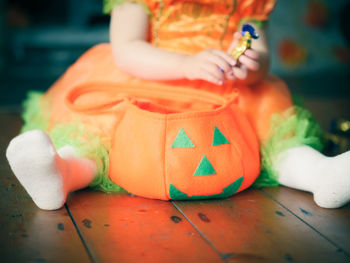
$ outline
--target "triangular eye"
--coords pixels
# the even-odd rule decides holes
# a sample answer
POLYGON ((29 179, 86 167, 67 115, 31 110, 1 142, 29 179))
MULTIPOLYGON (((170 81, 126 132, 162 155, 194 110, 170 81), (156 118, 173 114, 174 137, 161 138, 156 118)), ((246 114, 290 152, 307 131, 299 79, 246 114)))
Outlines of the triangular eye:
POLYGON ((183 129, 184 128, 181 128, 178 133, 171 147, 172 148, 192 147, 196 147, 195 146, 189 138, 188 136, 183 129))
POLYGON ((228 140, 217 127, 218 126, 215 126, 213 140, 212 145, 215 146, 225 144, 230 144, 230 142, 228 140))

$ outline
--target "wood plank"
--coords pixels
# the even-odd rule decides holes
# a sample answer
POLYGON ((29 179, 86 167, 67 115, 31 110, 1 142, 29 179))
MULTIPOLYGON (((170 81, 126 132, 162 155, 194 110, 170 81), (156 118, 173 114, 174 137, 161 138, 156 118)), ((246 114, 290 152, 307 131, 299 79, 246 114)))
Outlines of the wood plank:
POLYGON ((196 227, 204 236, 221 254, 225 258, 229 261, 242 262, 349 262, 349 258, 341 251, 296 217, 266 195, 262 191, 255 189, 250 189, 225 200, 193 202, 175 202, 175 204, 182 212, 196 227))
POLYGON ((263 191, 270 195, 293 213, 315 229, 323 235, 328 238, 347 253, 350 255, 350 204, 347 205, 339 209, 325 209, 318 206, 314 202, 312 194, 305 192, 292 189, 285 187, 280 187, 276 188, 264 188, 263 191))
POLYGON ((0 113, 0 120, 1 125, 0 136, 0 194, 2 197, 0 201, 0 254, 1 262, 91 262, 87 253, 65 208, 55 211, 45 211, 38 209, 10 170, 5 157, 5 150, 11 138, 17 134, 21 125, 21 121, 17 113, 0 113))
POLYGON ((222 260, 217 252, 207 243, 203 239, 198 233, 170 202, 157 200, 153 200, 136 197, 131 196, 127 194, 108 194, 86 190, 74 193, 68 200, 68 206, 71 213, 78 226, 83 237, 94 259, 98 262, 221 262, 222 260))

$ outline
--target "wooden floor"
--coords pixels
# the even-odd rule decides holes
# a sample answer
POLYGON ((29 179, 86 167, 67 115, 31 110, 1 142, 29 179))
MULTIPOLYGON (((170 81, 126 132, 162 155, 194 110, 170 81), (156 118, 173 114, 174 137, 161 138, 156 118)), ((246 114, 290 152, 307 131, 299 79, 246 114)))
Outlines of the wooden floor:
POLYGON ((5 150, 10 139, 18 133, 21 123, 17 113, 0 113, 0 192, 2 197, 0 201, 0 262, 180 262, 350 262, 350 205, 336 210, 321 209, 315 205, 310 194, 281 187, 258 190, 251 189, 224 200, 185 202, 169 202, 145 199, 124 194, 111 195, 87 190, 80 191, 70 195, 64 208, 56 211, 43 211, 37 208, 12 173, 5 158, 5 150))

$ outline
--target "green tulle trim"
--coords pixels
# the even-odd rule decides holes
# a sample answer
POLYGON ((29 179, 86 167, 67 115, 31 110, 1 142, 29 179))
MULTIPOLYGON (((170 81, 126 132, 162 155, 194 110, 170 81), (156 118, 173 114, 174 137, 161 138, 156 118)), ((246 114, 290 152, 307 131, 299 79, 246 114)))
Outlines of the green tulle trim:
POLYGON ((321 151, 324 145, 322 138, 322 132, 319 124, 315 122, 310 112, 302 107, 294 106, 286 111, 282 114, 276 114, 272 116, 271 122, 270 135, 268 140, 261 147, 261 172, 258 178, 252 186, 257 187, 274 186, 279 185, 277 178, 278 178, 276 171, 272 168, 276 165, 278 154, 290 148, 303 145, 307 145, 317 150, 321 151))
POLYGON ((23 104, 24 108, 22 116, 24 120, 24 125, 22 128, 21 133, 29 130, 38 129, 42 130, 48 133, 56 149, 59 149, 64 146, 68 145, 73 147, 78 151, 77 155, 94 160, 98 168, 98 172, 94 179, 88 187, 108 193, 113 193, 123 191, 121 187, 111 181, 108 175, 109 167, 109 147, 101 142, 101 138, 89 134, 84 130, 84 126, 78 121, 56 125, 53 129, 47 131, 49 121, 48 120, 49 113, 42 100, 40 100, 42 93, 36 92, 30 92, 27 99, 23 104), (46 117, 44 115, 45 111, 46 117))
POLYGON ((28 93, 27 98, 24 102, 23 105, 22 119, 24 120, 24 125, 22 126, 21 133, 31 130, 36 129, 46 131, 49 123, 47 118, 44 117, 42 113, 42 104, 40 100, 43 94, 42 92, 41 92, 32 91, 28 93))
POLYGON ((104 0, 103 5, 103 13, 105 14, 109 14, 112 12, 113 8, 124 3, 125 2, 134 2, 139 4, 143 6, 147 14, 150 15, 152 14, 150 10, 146 4, 141 0, 104 0))

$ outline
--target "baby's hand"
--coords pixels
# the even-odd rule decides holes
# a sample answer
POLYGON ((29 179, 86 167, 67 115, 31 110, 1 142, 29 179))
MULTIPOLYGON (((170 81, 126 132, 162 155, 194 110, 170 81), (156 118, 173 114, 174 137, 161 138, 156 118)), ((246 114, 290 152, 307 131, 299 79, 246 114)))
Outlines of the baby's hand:
POLYGON ((232 72, 233 76, 232 77, 242 80, 245 80, 254 73, 259 71, 260 65, 260 57, 259 53, 252 49, 247 49, 238 59, 239 63, 238 63, 232 68, 232 72))
MULTIPOLYGON (((239 57, 238 62, 232 69, 230 78, 237 79, 246 83, 249 84, 255 83, 263 79, 266 75, 268 70, 267 69, 268 60, 266 59, 266 55, 253 49, 248 49, 239 57)), ((237 44, 242 35, 238 31, 234 35, 234 40, 229 49, 227 53, 231 53, 233 49, 237 44)), ((256 39, 252 41, 257 41, 256 39)))
POLYGON ((212 49, 208 49, 196 54, 189 56, 185 57, 183 65, 184 75, 186 78, 191 80, 200 79, 213 83, 217 85, 222 85, 225 79, 225 77, 231 79, 233 78, 232 67, 236 65, 236 61, 227 53, 223 51, 219 50, 212 49))

